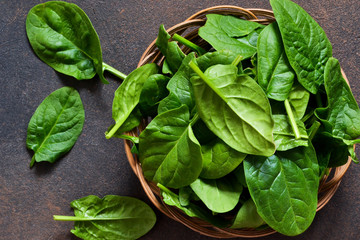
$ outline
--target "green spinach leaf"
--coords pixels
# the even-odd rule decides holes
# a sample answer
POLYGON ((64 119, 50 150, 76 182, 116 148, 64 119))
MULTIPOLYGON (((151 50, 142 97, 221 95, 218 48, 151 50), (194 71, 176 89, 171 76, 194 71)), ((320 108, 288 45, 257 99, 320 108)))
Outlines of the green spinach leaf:
POLYGON ((244 169, 249 191, 259 214, 268 225, 275 230, 285 235, 293 236, 302 233, 309 227, 315 216, 317 205, 317 197, 319 181, 319 169, 314 148, 311 146, 307 147, 300 147, 284 152, 278 152, 274 155, 269 157, 253 156, 248 156, 244 161, 244 169))
POLYGON ((214 65, 220 64, 225 65, 229 65, 236 59, 237 55, 234 53, 228 50, 219 50, 221 51, 209 52, 201 56, 196 59, 196 62, 199 68, 203 71, 204 71, 208 68, 214 65))
POLYGON ((102 82, 108 83, 103 74, 103 64, 101 48, 99 38, 88 17, 77 5, 60 1, 50 1, 45 3, 39 4, 32 8, 27 15, 26 24, 26 30, 28 38, 33 49, 39 58, 57 71, 74 77, 79 80, 86 79, 90 79, 94 77, 97 72, 102 82))
POLYGON ((61 216, 55 215, 53 219, 61 221, 75 221, 74 227, 71 231, 73 234, 80 238, 88 240, 109 239, 129 239, 127 240, 137 239, 144 235, 152 229, 156 221, 156 216, 153 210, 145 203, 135 198, 122 196, 108 195, 101 199, 93 195, 88 196, 71 202, 71 206, 74 210, 75 216, 61 216))
POLYGON ((193 84, 195 99, 198 112, 201 118, 211 130, 229 146, 242 153, 268 156, 273 154, 275 150, 272 133, 274 124, 271 115, 271 110, 269 102, 260 86, 252 79, 245 75, 236 76, 238 69, 232 65, 216 65, 209 68, 203 74, 192 61, 191 65, 195 72, 201 77, 193 77, 191 80, 193 84))
POLYGON ((35 151, 30 164, 31 168, 35 162, 47 161, 51 163, 55 162, 60 157, 69 151, 73 146, 81 133, 83 127, 85 115, 83 105, 79 93, 74 89, 70 87, 64 87, 55 91, 45 98, 43 102, 39 105, 31 119, 28 126, 26 144, 28 148, 35 151))
POLYGON ((310 93, 299 84, 294 84, 288 96, 288 100, 290 104, 292 110, 294 114, 297 119, 302 119, 305 114, 309 101, 310 97, 310 93))
POLYGON ((230 37, 242 37, 248 35, 255 30, 260 28, 264 28, 264 25, 259 24, 259 23, 246 20, 236 17, 229 15, 222 15, 220 19, 220 23, 219 24, 224 32, 230 37))
POLYGON ((242 205, 235 218, 233 223, 230 228, 238 229, 243 228, 257 228, 265 224, 266 224, 262 218, 260 216, 257 211, 255 204, 252 199, 249 199, 242 205))
POLYGON ((294 80, 295 74, 290 65, 287 59, 283 45, 280 33, 276 21, 264 28, 264 29, 260 34, 259 39, 257 43, 258 51, 258 80, 259 84, 264 90, 269 98, 279 101, 283 101, 287 99, 292 87, 294 80))
POLYGON ((290 64, 296 73, 298 80, 302 85, 306 89, 312 93, 316 94, 320 85, 324 83, 324 71, 326 63, 332 55, 332 46, 324 31, 318 24, 305 10, 295 3, 289 0, 270 0, 271 5, 280 30, 283 41, 286 54, 290 63, 290 64))
POLYGON ((147 179, 172 188, 180 188, 188 185, 197 179, 200 174, 202 167, 202 158, 200 146, 192 131, 189 111, 186 105, 183 105, 179 108, 170 110, 161 114, 157 115, 140 135, 139 149, 140 153, 139 156, 144 175, 147 179))

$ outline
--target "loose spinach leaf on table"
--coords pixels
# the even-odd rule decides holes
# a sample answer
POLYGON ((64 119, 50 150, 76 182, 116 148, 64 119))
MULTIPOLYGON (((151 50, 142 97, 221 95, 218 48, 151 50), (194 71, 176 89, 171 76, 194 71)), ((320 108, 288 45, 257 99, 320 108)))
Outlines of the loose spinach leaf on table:
POLYGON ((360 112, 359 107, 353 95, 349 86, 342 75, 339 62, 334 58, 330 58, 325 68, 325 88, 328 100, 328 106, 325 108, 316 109, 315 112, 322 122, 325 121, 331 125, 331 133, 335 136, 349 140, 354 139, 360 136, 360 112))
POLYGON ((210 179, 215 179, 223 177, 231 172, 242 162, 246 155, 246 154, 237 151, 232 148, 225 143, 221 139, 217 138, 210 143, 201 146, 202 153, 203 159, 203 168, 200 175, 201 178, 210 179))
POLYGON ((295 74, 290 65, 287 59, 283 45, 279 29, 276 22, 269 25, 261 32, 257 43, 258 53, 257 52, 258 59, 258 63, 257 67, 258 71, 258 80, 259 84, 264 90, 269 98, 280 101, 287 99, 292 87, 294 80, 295 74))
POLYGON ((258 213, 255 205, 252 199, 249 199, 242 205, 235 218, 233 223, 230 228, 238 229, 243 228, 257 228, 265 224, 266 224, 263 219, 262 219, 258 213))
POLYGON ((54 220, 65 221, 75 221, 74 227, 71 231, 73 234, 80 238, 88 240, 109 239, 129 239, 127 240, 137 239, 144 235, 152 229, 156 221, 156 216, 153 210, 145 203, 135 198, 122 196, 108 195, 101 199, 95 195, 91 195, 86 197, 72 201, 71 206, 74 210, 75 216, 62 216, 54 215, 54 220))
POLYGON ((197 179, 200 174, 202 167, 202 158, 200 145, 194 135, 192 130, 189 111, 186 105, 183 105, 179 108, 170 110, 161 114, 157 115, 140 135, 139 150, 139 156, 144 175, 147 179, 172 188, 180 188, 188 185, 192 182, 197 179))
POLYGON ((115 95, 113 100, 112 113, 115 124, 106 134, 106 138, 111 138, 118 130, 122 126, 129 116, 138 105, 140 98, 142 88, 147 79, 152 75, 158 73, 158 67, 156 64, 152 63, 140 67, 129 74, 115 92, 115 95))
POLYGON ((27 16, 26 23, 26 30, 28 38, 33 49, 39 58, 57 71, 74 77, 79 80, 93 78, 97 73, 103 83, 108 83, 103 74, 103 64, 101 48, 99 38, 88 17, 83 10, 74 4, 58 1, 51 1, 37 5, 30 10, 27 16))
POLYGON ((236 177, 230 174, 224 177, 217 179, 203 179, 199 178, 190 184, 191 188, 207 207, 207 208, 216 213, 224 213, 233 210, 238 203, 243 188, 241 184, 237 181, 236 177))
POLYGON ((164 74, 165 73, 176 73, 181 65, 183 60, 185 56, 184 54, 179 47, 176 42, 172 41, 168 42, 171 37, 166 30, 165 31, 164 25, 160 25, 158 36, 156 41, 156 45, 164 56, 166 57, 166 66, 164 74))
POLYGON ((275 17, 279 27, 283 41, 286 54, 290 64, 295 71, 299 82, 309 91, 314 94, 316 94, 320 85, 324 83, 324 71, 326 63, 332 55, 332 46, 324 31, 319 25, 305 10, 295 3, 289 0, 270 0, 270 3, 273 9, 275 17))
POLYGON ((52 163, 71 149, 81 133, 83 127, 85 115, 83 105, 79 93, 74 89, 70 87, 64 87, 55 91, 45 98, 43 102, 39 105, 31 119, 28 126, 26 144, 28 148, 35 151, 30 164, 31 168, 35 162, 47 161, 52 163))
POLYGON ((196 104, 199 115, 211 131, 212 131, 228 145, 238 151, 249 154, 263 155, 268 156, 273 154, 275 150, 272 133, 274 124, 271 115, 271 110, 269 102, 260 86, 252 79, 245 75, 237 75, 238 69, 232 65, 215 65, 209 68, 203 73, 197 67, 195 63, 190 64, 200 77, 195 77, 191 78, 194 90, 196 104))
MULTIPOLYGON (((224 28, 223 23, 229 20, 223 18, 233 18, 230 16, 226 16, 215 14, 207 14, 207 20, 205 25, 199 29, 199 36, 205 40, 210 43, 213 48, 218 51, 221 50, 228 50, 233 52, 234 54, 243 56, 244 59, 249 58, 256 53, 256 47, 246 43, 239 41, 235 38, 231 37, 232 33, 228 34, 227 31, 231 31, 225 26, 224 28)), ((232 19, 228 21, 233 21, 232 19)))
POLYGON ((284 152, 278 152, 274 155, 269 157, 253 156, 247 156, 244 162, 244 167, 247 185, 252 198, 257 208, 258 213, 269 226, 282 234, 292 236, 297 235, 305 231, 310 225, 315 215, 317 206, 317 197, 319 181, 319 168, 316 157, 316 152, 310 144, 309 147, 300 147, 284 152))

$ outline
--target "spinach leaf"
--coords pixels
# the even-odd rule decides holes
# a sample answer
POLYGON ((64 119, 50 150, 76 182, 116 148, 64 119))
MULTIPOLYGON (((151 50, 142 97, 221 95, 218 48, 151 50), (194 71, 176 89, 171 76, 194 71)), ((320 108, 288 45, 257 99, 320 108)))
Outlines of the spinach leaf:
MULTIPOLYGON (((138 107, 136 107, 131 113, 129 116, 121 126, 113 135, 113 137, 118 137, 122 135, 125 132, 131 131, 131 130, 140 125, 142 117, 142 115, 138 107)), ((108 129, 105 134, 109 134, 108 133, 115 125, 116 124, 112 124, 108 129)))
POLYGON ((171 41, 170 43, 169 40, 171 37, 166 30, 165 31, 164 25, 160 25, 158 36, 156 41, 156 45, 164 56, 165 56, 166 60, 166 65, 165 72, 173 73, 177 72, 185 56, 184 54, 179 47, 176 42, 171 41))
POLYGON ((111 138, 118 130, 122 126, 129 116, 138 105, 140 99, 141 91, 145 82, 148 78, 150 76, 157 73, 158 69, 157 65, 153 63, 139 67, 128 75, 123 82, 115 92, 115 95, 113 101, 112 112, 113 118, 116 122, 113 128, 106 133, 106 138, 111 138))
POLYGON ((161 74, 154 74, 149 77, 145 82, 141 91, 139 102, 139 107, 141 111, 144 116, 152 116, 156 115, 159 101, 166 97, 169 93, 166 87, 167 83, 168 83, 169 79, 168 77, 161 74))
POLYGON ((306 89, 312 93, 316 94, 320 85, 324 83, 324 74, 325 64, 332 55, 332 46, 324 31, 318 24, 305 10, 295 3, 289 0, 270 0, 270 3, 273 9, 275 17, 279 26, 285 49, 290 64, 296 73, 298 80, 302 85, 306 89))
POLYGON ((231 172, 242 162, 246 155, 246 154, 237 151, 232 148, 225 143, 221 139, 217 138, 207 145, 202 145, 201 149, 203 158, 203 168, 200 175, 201 178, 211 179, 215 179, 223 177, 231 172))
POLYGON ((292 110, 294 114, 297 119, 302 119, 305 114, 309 101, 310 97, 310 93, 299 84, 294 84, 288 96, 288 100, 290 104, 292 110))
POLYGON ((189 111, 185 104, 179 108, 170 110, 161 114, 157 115, 140 135, 139 150, 139 156, 144 175, 148 180, 153 181, 172 188, 180 188, 188 185, 199 177, 202 167, 202 158, 200 146, 192 131, 189 111))
MULTIPOLYGON (((262 31, 264 29, 258 29, 256 30, 255 30, 248 35, 243 37, 237 38, 238 41, 248 46, 249 47, 255 48, 255 52, 257 47, 257 42, 259 35, 262 31)), ((251 56, 252 57, 254 56, 256 52, 251 56)))
POLYGON ((108 83, 103 74, 103 64, 101 48, 99 38, 87 15, 75 4, 58 1, 51 1, 45 3, 39 4, 32 8, 27 15, 26 24, 26 30, 28 38, 33 49, 39 58, 57 71, 74 77, 79 80, 93 78, 97 72, 103 83, 108 83))
POLYGON ((296 120, 296 123, 299 129, 301 135, 301 139, 297 139, 296 140, 295 135, 289 122, 290 122, 289 117, 285 115, 275 114, 277 115, 273 115, 274 123, 274 141, 276 146, 276 150, 279 151, 284 151, 301 146, 308 146, 308 137, 305 126, 303 122, 299 120, 296 120))
POLYGON ((51 163, 55 162, 60 157, 69 151, 73 146, 81 133, 83 127, 85 115, 83 105, 79 93, 74 89, 70 87, 64 87, 55 91, 45 98, 41 104, 37 108, 28 125, 26 142, 27 148, 35 151, 30 164, 31 168, 35 162, 47 161, 51 163))
POLYGON ((182 104, 180 100, 175 93, 170 92, 168 96, 160 101, 158 107, 158 114, 164 113, 165 112, 169 110, 179 108, 182 104))
POLYGON ((164 101, 165 103, 169 102, 170 106, 164 106, 163 103, 159 107, 158 112, 159 114, 167 110, 172 109, 172 106, 176 107, 178 102, 181 106, 181 104, 186 104, 190 111, 194 108, 195 104, 193 95, 193 91, 190 80, 191 74, 194 71, 189 67, 189 63, 195 58, 195 53, 191 53, 185 57, 179 69, 172 78, 168 82, 167 88, 172 95, 169 99, 165 98, 164 101))
POLYGON ((354 139, 360 136, 360 112, 359 107, 354 97, 348 84, 342 76, 340 65, 338 61, 334 58, 330 58, 325 68, 325 87, 328 99, 328 106, 325 108, 316 109, 315 113, 319 116, 323 116, 327 119, 321 119, 322 121, 326 120, 330 124, 332 129, 331 133, 335 136, 349 140, 354 139))
POLYGON ((86 197, 72 201, 71 206, 74 210, 75 216, 62 216, 54 215, 54 220, 65 221, 75 221, 74 227, 71 231, 73 234, 80 238, 88 240, 107 239, 138 239, 152 229, 156 221, 156 216, 153 210, 145 203, 135 198, 122 196, 108 195, 101 199, 94 195, 90 195, 86 197))
POLYGON ((230 228, 236 229, 243 228, 257 228, 265 224, 266 224, 262 218, 260 216, 257 211, 255 204, 252 199, 249 199, 242 205, 235 218, 233 223, 230 228))
POLYGON ((196 62, 199 68, 203 71, 204 71, 208 68, 214 65, 221 64, 225 65, 229 65, 236 59, 237 55, 234 53, 228 50, 219 50, 221 51, 209 52, 201 56, 196 59, 196 62))
POLYGON ((219 179, 203 179, 199 178, 189 185, 199 198, 200 198, 207 208, 214 212, 219 213, 223 213, 228 212, 235 208, 239 200, 242 190, 242 185, 238 182, 234 176, 230 175, 219 179))
POLYGON ((232 37, 240 37, 245 36, 249 34, 255 30, 259 28, 263 28, 264 26, 256 22, 254 22, 242 19, 229 15, 222 15, 220 19, 220 23, 219 24, 224 32, 229 36, 232 37))
POLYGON ((190 202, 188 206, 182 206, 180 203, 179 196, 168 189, 164 186, 160 184, 158 184, 158 188, 159 187, 161 191, 160 192, 163 198, 163 200, 166 204, 170 206, 174 206, 182 210, 186 214, 191 217, 196 217, 206 221, 212 224, 213 225, 221 228, 226 227, 231 223, 227 220, 218 216, 214 215, 210 211, 203 208, 191 202, 190 202))
POLYGON ((269 98, 279 101, 284 101, 288 96, 293 84, 295 75, 287 59, 284 49, 280 33, 276 21, 264 28, 264 29, 260 34, 259 39, 257 43, 258 51, 258 80, 259 84, 264 90, 269 98))
POLYGON ((244 161, 244 169, 249 191, 259 214, 268 225, 275 230, 285 235, 293 236, 304 232, 310 225, 315 215, 317 206, 317 196, 319 181, 319 169, 316 158, 316 153, 313 147, 300 147, 284 152, 278 152, 274 155, 269 157, 253 156, 248 156, 244 161))
POLYGON ((191 80, 193 85, 196 104, 200 117, 212 131, 228 145, 238 151, 243 153, 268 156, 273 154, 275 150, 272 133, 274 124, 271 115, 271 110, 269 102, 260 86, 252 79, 245 75, 236 76, 238 69, 232 65, 216 65, 209 68, 203 74, 193 61, 190 65, 200 77, 193 77, 191 80))
POLYGON ((214 49, 218 51, 221 50, 227 50, 231 51, 237 55, 241 55, 244 59, 249 58, 256 52, 256 47, 243 43, 232 37, 223 29, 223 27, 228 31, 229 31, 227 27, 222 25, 223 21, 227 21, 222 18, 227 18, 230 16, 226 16, 215 14, 207 14, 207 20, 205 25, 199 29, 199 36, 211 44, 214 49))

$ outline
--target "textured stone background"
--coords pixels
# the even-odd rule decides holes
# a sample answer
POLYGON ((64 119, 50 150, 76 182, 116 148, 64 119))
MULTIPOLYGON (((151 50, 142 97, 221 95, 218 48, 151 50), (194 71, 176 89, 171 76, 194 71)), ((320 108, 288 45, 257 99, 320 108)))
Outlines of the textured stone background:
MULTIPOLYGON (((73 214, 69 204, 72 200, 93 194, 101 197, 108 194, 126 195, 136 197, 149 203, 127 162, 124 152, 122 141, 117 139, 106 140, 103 133, 112 122, 111 109, 113 94, 119 83, 117 79, 107 76, 110 81, 110 85, 103 85, 97 78, 87 81, 77 81, 54 71, 35 56, 26 37, 25 22, 27 12, 35 5, 44 1, 26 0, 0 0, 0 75, 1 82, 0 93, 0 240, 51 240, 78 239, 69 232, 73 224, 69 222, 56 222, 51 219, 53 214, 73 214), (35 109, 48 94, 65 85, 72 86, 79 90, 85 107, 86 119, 83 131, 73 149, 55 164, 37 164, 31 171, 28 167, 32 154, 25 146, 27 124, 35 109)), ((228 4, 251 8, 270 8, 268 1, 260 0, 247 1, 241 0, 207 0, 203 1, 193 0, 186 1, 164 0, 134 1, 118 0, 84 0, 75 2, 87 13, 99 35, 102 44, 104 61, 125 73, 130 73, 136 66, 139 58, 148 45, 156 36, 159 25, 164 23, 167 28, 184 20, 198 10, 215 5, 228 4)), ((360 11, 360 2, 356 0, 295 0, 317 20, 324 29, 333 45, 334 54, 340 61, 348 77, 356 98, 360 103, 360 84, 358 80, 360 59, 360 19, 357 15, 360 11)), ((328 205, 318 213, 311 227, 303 234, 292 239, 360 239, 360 188, 358 182, 360 167, 352 164, 335 195, 328 205)), ((211 239, 194 232, 156 211, 158 219, 156 226, 143 239, 211 239)), ((263 239, 290 239, 276 234, 263 239)))

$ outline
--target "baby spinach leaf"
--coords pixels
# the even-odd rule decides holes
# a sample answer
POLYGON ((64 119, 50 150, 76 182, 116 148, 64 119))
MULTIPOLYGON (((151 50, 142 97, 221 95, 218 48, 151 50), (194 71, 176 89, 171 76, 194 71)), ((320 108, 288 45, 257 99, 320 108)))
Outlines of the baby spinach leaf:
POLYGON ((326 108, 316 109, 316 114, 326 117, 326 121, 331 124, 332 130, 333 135, 341 138, 349 140, 354 139, 360 136, 360 112, 359 107, 353 95, 349 86, 345 80, 342 76, 340 65, 338 61, 334 58, 330 58, 325 68, 325 87, 328 99, 328 105, 326 108))
POLYGON ((214 49, 218 51, 221 50, 227 50, 231 51, 237 55, 241 55, 244 59, 249 58, 256 52, 256 47, 245 44, 230 36, 227 33, 223 28, 222 23, 222 18, 227 16, 215 14, 207 14, 207 20, 205 25, 199 29, 199 36, 211 44, 214 49))
POLYGON ((245 20, 229 15, 222 15, 220 19, 220 23, 219 24, 224 32, 230 37, 240 37, 245 36, 249 34, 255 30, 259 28, 263 28, 264 26, 263 25, 256 22, 245 20))
POLYGON ((274 137, 274 141, 276 146, 276 150, 279 151, 284 151, 301 146, 308 146, 308 137, 305 126, 303 122, 299 120, 296 120, 296 123, 299 129, 301 135, 301 139, 296 139, 289 120, 288 116, 284 115, 276 114, 277 115, 273 115, 274 123, 274 132, 273 130, 274 137))
POLYGON ((166 67, 168 67, 168 69, 164 72, 176 73, 179 68, 185 56, 184 54, 179 47, 176 42, 170 41, 169 43, 169 40, 171 37, 166 30, 165 31, 164 25, 160 25, 158 36, 156 41, 156 45, 164 56, 165 56, 166 60, 166 67))
POLYGON ((230 228, 236 229, 245 228, 257 228, 265 224, 266 224, 262 218, 260 216, 257 211, 255 204, 252 199, 249 199, 242 205, 235 218, 233 223, 230 228))
POLYGON ((158 188, 159 187, 161 191, 160 192, 163 198, 163 200, 166 204, 170 206, 174 206, 182 210, 186 214, 191 217, 196 217, 206 221, 212 224, 213 225, 221 228, 226 227, 231 223, 227 220, 218 216, 214 215, 210 211, 203 208, 191 202, 190 202, 188 206, 182 206, 180 203, 179 196, 160 184, 158 184, 158 188))
POLYGON ((332 55, 332 46, 324 31, 318 24, 305 10, 295 3, 289 0, 270 0, 271 5, 280 30, 284 45, 285 51, 291 66, 295 70, 298 80, 302 85, 306 89, 312 93, 316 94, 320 85, 324 83, 324 71, 326 63, 332 55))
POLYGON ((168 96, 160 101, 158 107, 158 114, 164 113, 165 112, 169 110, 179 108, 182 104, 180 100, 175 93, 170 92, 168 96))
POLYGON ((169 93, 166 87, 167 83, 168 83, 169 79, 168 77, 161 74, 154 74, 149 77, 145 82, 141 91, 139 102, 139 107, 141 111, 144 116, 152 116, 156 115, 159 101, 166 97, 169 93))
POLYGON ((284 152, 278 152, 274 155, 269 157, 253 156, 248 156, 244 161, 244 169, 249 191, 259 214, 268 225, 275 230, 285 235, 293 236, 302 233, 309 227, 315 216, 317 205, 317 197, 319 181, 319 169, 316 158, 316 154, 313 147, 300 147, 284 152))
POLYGON ((290 104, 292 110, 294 114, 297 119, 302 119, 305 114, 309 101, 310 97, 310 93, 299 84, 294 84, 288 96, 288 100, 290 104))
POLYGON ((214 212, 219 213, 223 213, 228 212, 235 208, 235 207, 239 201, 240 195, 242 191, 242 185, 238 182, 234 176, 230 175, 219 179, 203 179, 199 178, 189 185, 199 198, 200 198, 207 208, 214 212))
POLYGON ((195 99, 199 115, 211 131, 212 131, 228 145, 238 151, 243 153, 268 156, 273 154, 275 150, 272 133, 274 124, 271 115, 271 110, 269 102, 260 86, 252 79, 245 75, 236 76, 238 69, 232 65, 216 65, 209 68, 203 74, 192 61, 191 65, 195 72, 201 77, 193 77, 191 80, 193 84, 195 99))
POLYGON ((190 111, 195 107, 195 101, 193 95, 193 91, 190 80, 191 74, 194 71, 189 67, 189 63, 195 58, 195 53, 191 53, 185 57, 179 69, 172 78, 168 82, 167 88, 171 94, 176 96, 176 99, 174 96, 170 96, 171 99, 164 99, 164 102, 169 102, 170 106, 164 106, 159 107, 159 113, 164 112, 161 110, 163 107, 167 110, 173 108, 171 106, 176 106, 177 98, 181 104, 186 104, 190 111))
POLYGON ((259 84, 264 90, 269 98, 279 101, 284 101, 288 96, 293 84, 295 75, 287 59, 283 45, 280 33, 276 21, 264 28, 264 29, 260 34, 259 39, 257 43, 258 51, 258 80, 259 84))
POLYGON ((255 52, 251 57, 256 53, 257 43, 257 42, 259 35, 263 29, 257 29, 250 33, 249 35, 238 38, 236 39, 240 42, 246 45, 251 48, 255 48, 255 52))
POLYGON ((140 153, 139 157, 141 162, 144 175, 148 180, 153 181, 172 188, 180 188, 188 185, 199 177, 202 167, 202 158, 200 145, 194 135, 191 127, 189 111, 185 104, 179 108, 170 110, 161 114, 157 115, 140 135, 139 149, 140 153))
POLYGON ((232 174, 236 177, 238 182, 244 187, 247 188, 247 186, 245 176, 243 164, 243 161, 233 172, 232 174))
MULTIPOLYGON (((118 138, 125 132, 131 131, 132 130, 140 125, 142 119, 142 115, 138 107, 136 107, 131 113, 129 116, 121 126, 113 135, 113 137, 117 137, 118 138)), ((108 132, 116 125, 111 125, 108 129, 108 131, 104 134, 108 134, 108 132)))
POLYGON ((157 64, 151 63, 140 67, 132 72, 127 76, 123 82, 115 92, 112 109, 113 120, 114 119, 116 123, 113 128, 106 133, 106 138, 111 138, 125 122, 138 104, 140 99, 141 91, 145 82, 148 78, 150 76, 157 73, 158 69, 157 64))
POLYGON ((45 3, 39 4, 32 8, 27 15, 26 24, 26 30, 28 38, 33 49, 39 58, 57 71, 74 77, 79 80, 90 79, 94 77, 97 72, 102 82, 108 83, 103 74, 103 64, 101 48, 99 38, 88 17, 77 5, 60 1, 50 1, 45 3))
POLYGON ((75 217, 67 216, 61 216, 55 215, 53 219, 61 221, 75 221, 74 227, 71 231, 73 234, 80 238, 88 240, 107 239, 137 239, 144 235, 152 229, 156 221, 156 216, 153 210, 145 203, 135 198, 122 196, 108 195, 101 199, 93 195, 88 196, 71 202, 71 206, 74 210, 75 217))
POLYGON ((203 71, 204 71, 211 66, 219 64, 228 65, 229 65, 236 59, 237 55, 234 53, 228 50, 219 50, 221 51, 209 52, 201 56, 196 59, 196 62, 199 68, 203 71))
POLYGON ((231 172, 242 162, 246 155, 246 154, 237 151, 232 148, 225 143, 221 139, 217 138, 207 145, 202 145, 201 149, 203 158, 203 168, 200 175, 201 178, 210 179, 215 179, 223 177, 231 172))
POLYGON ((64 87, 55 91, 45 98, 43 102, 37 108, 28 125, 26 142, 27 148, 35 151, 30 164, 31 168, 35 162, 47 161, 51 163, 55 162, 60 157, 69 151, 73 146, 81 133, 83 127, 85 115, 83 105, 79 93, 74 89, 70 87, 64 87))

